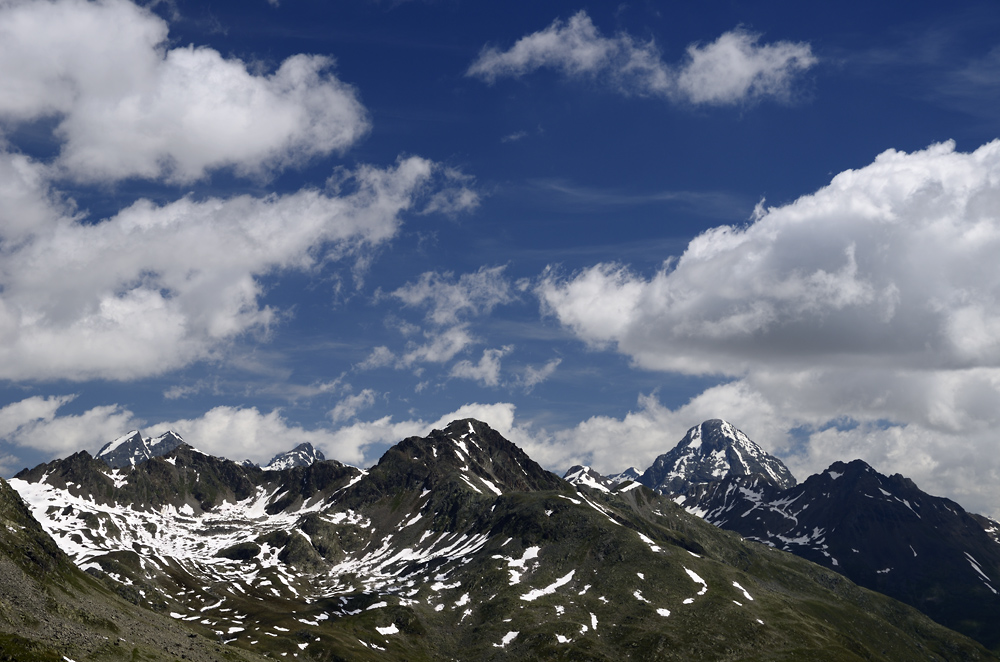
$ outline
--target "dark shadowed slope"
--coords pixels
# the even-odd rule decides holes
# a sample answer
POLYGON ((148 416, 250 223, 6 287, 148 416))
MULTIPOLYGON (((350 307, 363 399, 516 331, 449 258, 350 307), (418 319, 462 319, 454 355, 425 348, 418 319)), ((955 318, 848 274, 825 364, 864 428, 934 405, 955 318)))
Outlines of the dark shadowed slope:
POLYGON ((695 427, 669 452, 660 456, 641 478, 707 521, 746 537, 792 553, 842 573, 856 583, 913 605, 939 622, 996 649, 1000 646, 1000 545, 989 533, 997 527, 992 521, 967 514, 956 502, 926 494, 905 476, 883 476, 862 461, 839 463, 797 485, 780 463, 730 425, 716 419, 695 427))

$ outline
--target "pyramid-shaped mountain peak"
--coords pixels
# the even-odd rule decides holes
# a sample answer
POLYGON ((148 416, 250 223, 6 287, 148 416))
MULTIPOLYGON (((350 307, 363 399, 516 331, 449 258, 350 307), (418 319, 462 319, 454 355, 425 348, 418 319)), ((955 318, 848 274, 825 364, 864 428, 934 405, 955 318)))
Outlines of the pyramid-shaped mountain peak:
POLYGON ((670 494, 684 493, 694 485, 716 482, 731 477, 764 482, 778 489, 786 489, 796 484, 795 478, 779 459, 769 454, 734 425, 722 419, 711 419, 689 429, 683 439, 670 451, 656 458, 654 462, 642 475, 640 482, 663 493, 670 494))
POLYGON ((435 430, 426 438, 437 452, 445 451, 443 456, 448 457, 450 450, 460 468, 468 465, 470 470, 482 474, 487 474, 495 478, 504 489, 522 490, 553 489, 562 484, 557 476, 544 469, 528 456, 522 449, 485 423, 475 419, 462 419, 450 423, 443 431, 435 430))
POLYGON ((314 448, 312 444, 304 441, 291 450, 275 455, 268 464, 262 468, 267 471, 275 471, 299 467, 307 467, 318 461, 325 461, 326 458, 322 452, 314 448))
POLYGON ((566 484, 554 474, 545 470, 528 456, 523 450, 486 424, 475 419, 460 419, 452 422, 442 430, 434 429, 425 437, 409 437, 389 449, 371 471, 372 482, 388 489, 430 489, 436 485, 457 479, 469 485, 472 490, 485 495, 497 495, 504 492, 561 489, 566 484))

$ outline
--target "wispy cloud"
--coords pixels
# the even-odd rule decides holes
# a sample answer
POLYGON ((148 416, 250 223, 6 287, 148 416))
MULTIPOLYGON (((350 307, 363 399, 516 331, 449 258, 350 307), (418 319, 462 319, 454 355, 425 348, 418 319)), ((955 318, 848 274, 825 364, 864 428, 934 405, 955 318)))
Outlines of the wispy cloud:
MULTIPOLYGON (((396 328, 407 340, 403 348, 395 350, 383 345, 373 349, 367 358, 355 367, 362 370, 390 367, 397 369, 413 369, 420 375, 423 370, 422 364, 442 364, 450 361, 481 342, 472 329, 471 319, 488 315, 497 307, 517 300, 520 296, 505 274, 506 266, 482 267, 478 271, 457 276, 450 272, 426 272, 417 279, 387 294, 378 293, 377 300, 395 299, 408 308, 425 309, 424 324, 419 326, 391 317, 386 325, 396 328)), ((448 373, 449 377, 475 380, 485 386, 500 385, 500 359, 512 350, 512 345, 498 349, 486 349, 477 364, 465 358, 455 363, 448 373)))
POLYGON ((626 207, 655 204, 678 205, 697 211, 701 215, 712 218, 729 219, 744 215, 751 201, 740 196, 723 191, 687 191, 683 190, 629 191, 618 188, 583 186, 564 179, 536 179, 528 181, 528 185, 533 190, 553 195, 559 199, 560 205, 577 205, 591 209, 602 208, 626 207))
POLYGON ((520 130, 507 135, 501 138, 501 143, 515 142, 519 141, 525 138, 529 135, 527 131, 523 130, 520 130))
POLYGON ((335 423, 341 422, 355 417, 359 411, 366 409, 374 405, 376 397, 375 391, 371 389, 365 389, 358 393, 350 395, 342 399, 329 413, 330 419, 335 423))
POLYGON ((831 58, 846 75, 865 77, 896 90, 910 98, 961 112, 994 125, 997 119, 996 108, 1000 100, 1000 50, 993 35, 1000 29, 1000 17, 985 6, 961 8, 949 13, 946 19, 939 17, 932 23, 916 21, 898 25, 877 47, 853 50, 831 51, 831 58))
POLYGON ((427 307, 427 320, 437 325, 453 324, 463 317, 489 313, 494 307, 513 301, 514 295, 509 282, 504 275, 505 266, 481 267, 477 272, 463 274, 456 279, 451 272, 426 272, 417 280, 393 291, 390 295, 411 307, 427 307))
POLYGON ((453 365, 449 373, 451 377, 468 379, 480 382, 482 385, 494 387, 500 384, 501 359, 512 351, 513 346, 507 345, 501 348, 486 349, 478 363, 473 364, 470 360, 462 360, 453 365))
POLYGON ((526 392, 530 392, 537 385, 547 380, 553 374, 562 362, 562 359, 557 358, 549 361, 539 368, 532 366, 526 366, 521 377, 520 384, 526 392))
POLYGON ((571 78, 589 77, 600 80, 621 93, 662 97, 677 102, 710 105, 729 105, 767 98, 786 100, 792 98, 792 83, 796 77, 816 64, 817 60, 808 44, 783 41, 759 45, 760 35, 740 28, 725 33, 709 44, 690 44, 684 61, 674 65, 664 62, 658 47, 653 40, 643 42, 623 31, 610 38, 602 35, 585 11, 579 11, 567 21, 557 20, 545 29, 523 37, 507 50, 487 45, 467 71, 467 75, 480 78, 491 83, 502 77, 520 77, 542 68, 554 69, 571 78))

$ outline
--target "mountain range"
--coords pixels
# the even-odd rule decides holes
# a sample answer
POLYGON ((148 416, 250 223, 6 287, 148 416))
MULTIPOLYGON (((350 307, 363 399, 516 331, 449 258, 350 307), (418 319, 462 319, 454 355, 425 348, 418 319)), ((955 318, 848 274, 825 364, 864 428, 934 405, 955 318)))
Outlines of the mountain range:
MULTIPOLYGON (((637 480, 674 500, 690 513, 751 540, 792 553, 845 575, 856 583, 916 607, 940 623, 968 635, 992 649, 1000 648, 1000 546, 996 540, 997 522, 968 513, 956 502, 924 493, 912 481, 900 475, 884 476, 862 461, 840 462, 798 484, 784 465, 726 421, 710 420, 692 428, 675 448, 657 458, 637 480)), ((580 467, 567 472, 567 479, 579 483, 580 467)), ((601 476, 591 471, 588 480, 600 482, 601 476)))
MULTIPOLYGON (((545 470, 485 423, 466 418, 428 435, 401 440, 367 471, 300 452, 303 466, 257 467, 207 455, 182 442, 163 454, 150 453, 162 446, 131 434, 92 457, 86 451, 18 473, 4 493, 20 519, 6 529, 0 561, 39 557, 42 547, 62 564, 45 591, 92 595, 103 608, 105 633, 115 627, 130 643, 98 649, 40 626, 45 608, 17 621, 7 601, 0 610, 0 629, 37 653, 16 659, 213 659, 255 659, 256 655, 316 660, 621 660, 962 660, 997 659, 987 648, 891 598, 858 586, 840 571, 799 557, 797 545, 761 544, 721 528, 708 514, 726 489, 795 490, 790 472, 742 435, 735 445, 725 443, 732 428, 705 422, 680 453, 641 474, 641 480, 679 486, 685 494, 663 493, 627 476, 611 480, 587 469, 565 480, 545 470), (124 619, 147 615, 172 635, 136 634, 124 619), (128 444, 139 454, 133 461, 107 457, 128 444), (174 648, 177 637, 191 641, 191 653, 174 648)), ((989 579, 992 568, 981 550, 975 560, 989 579)))

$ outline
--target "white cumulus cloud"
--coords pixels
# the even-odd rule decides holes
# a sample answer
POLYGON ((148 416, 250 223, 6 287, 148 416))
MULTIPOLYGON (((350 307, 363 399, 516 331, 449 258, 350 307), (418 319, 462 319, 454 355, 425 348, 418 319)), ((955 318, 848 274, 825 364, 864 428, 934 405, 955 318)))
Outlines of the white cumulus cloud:
MULTIPOLYGON (((774 446, 786 447, 798 472, 821 470, 824 462, 861 456, 883 471, 902 472, 926 489, 948 495, 969 506, 995 512, 1000 499, 995 478, 1000 472, 993 431, 1000 426, 1000 268, 995 257, 1000 249, 1000 140, 964 154, 947 142, 910 154, 889 149, 868 166, 838 174, 827 187, 781 207, 769 209, 751 225, 713 228, 693 240, 682 255, 648 277, 619 264, 600 264, 568 277, 548 271, 537 290, 544 309, 589 345, 617 349, 641 368, 699 375, 725 375, 762 402, 786 432, 772 437, 774 446), (797 425, 813 433, 801 447, 791 447, 787 431, 797 425)), ((721 410, 714 415, 747 424, 721 410)))
MULTIPOLYGON (((302 443, 307 442, 327 453, 334 439, 332 431, 326 428, 308 429, 288 422, 279 408, 264 413, 253 407, 233 407, 221 406, 213 408, 198 418, 160 422, 146 426, 143 430, 143 434, 155 436, 169 430, 177 432, 188 443, 204 452, 232 459, 250 459, 259 463, 265 463, 278 453, 289 450, 302 443)), ((329 456, 349 463, 360 459, 357 453, 336 449, 343 452, 329 456)))
POLYGON ((946 142, 912 154, 888 150, 865 168, 840 173, 827 187, 781 208, 773 208, 748 227, 722 226, 695 237, 681 256, 647 279, 617 264, 599 264, 567 279, 548 273, 538 291, 547 309, 585 341, 598 345, 612 343, 643 367, 698 374, 717 373, 732 375, 781 363, 871 366, 874 361, 886 367, 914 369, 957 369, 1000 364, 1000 337, 991 332, 1000 321, 1000 271, 993 257, 1000 244, 1000 144, 997 140, 965 155, 946 142))
POLYGON ((314 270, 338 260, 350 260, 359 280, 375 248, 396 235, 404 211, 454 213, 474 207, 478 200, 467 175, 418 157, 401 158, 393 167, 338 168, 324 190, 308 187, 289 194, 177 199, 161 203, 139 198, 108 218, 90 218, 60 188, 68 178, 92 186, 138 177, 172 185, 204 178, 223 167, 242 175, 263 176, 351 146, 368 128, 367 114, 353 89, 336 78, 327 57, 301 54, 290 57, 268 73, 200 46, 171 47, 166 21, 129 0, 0 1, 0 117, 9 127, 31 122, 54 127, 50 142, 59 150, 51 160, 34 159, 0 142, 0 379, 135 379, 163 373, 214 355, 243 333, 269 330, 282 312, 263 305, 261 279, 291 270, 314 270))
MULTIPOLYGON (((369 440, 365 435, 340 432, 324 427, 309 429, 289 422, 278 408, 265 413, 254 407, 216 407, 195 418, 166 421, 146 421, 119 405, 96 406, 80 414, 60 414, 59 409, 73 400, 73 396, 35 396, 0 408, 0 438, 15 447, 24 447, 49 453, 54 459, 82 449, 94 454, 105 444, 132 429, 140 429, 145 436, 155 436, 171 429, 181 435, 186 442, 204 452, 236 460, 249 459, 261 463, 269 461, 275 454, 289 450, 304 442, 310 442, 333 459, 359 464, 369 461, 364 452, 369 440)), ((421 422, 396 427, 400 431, 417 430, 406 434, 425 434, 430 430, 421 422)))
MULTIPOLYGON (((86 223, 53 204, 28 226, 15 214, 0 216, 0 288, 0 377, 11 379, 130 379, 161 373, 205 357, 226 342, 250 330, 268 327, 277 312, 261 304, 260 276, 288 270, 310 270, 327 261, 352 257, 395 236, 401 216, 431 185, 439 166, 412 156, 385 170, 364 165, 353 173, 354 190, 338 196, 309 188, 285 195, 196 200, 185 198, 161 205, 142 199, 100 223, 86 223)), ((15 196, 6 200, 0 190, 0 204, 35 209, 48 194, 40 182, 33 196, 25 193, 32 176, 32 162, 8 154, 0 163, 23 173, 15 196)))
POLYGON ((225 58, 212 48, 189 46, 169 48, 167 23, 146 9, 125 0, 56 0, 49 2, 11 0, 0 5, 0 117, 15 122, 47 117, 56 118, 55 136, 62 148, 53 166, 58 173, 80 181, 101 182, 133 177, 163 178, 181 183, 202 178, 211 168, 232 167, 239 174, 264 175, 268 170, 301 164, 311 158, 347 148, 368 131, 369 121, 355 91, 332 74, 333 61, 324 56, 294 55, 269 74, 252 73, 243 61, 225 58))
POLYGON ((33 396, 0 408, 0 439, 13 445, 50 453, 53 458, 67 455, 86 448, 92 452, 129 430, 137 427, 134 414, 118 405, 97 406, 79 414, 59 415, 58 410, 73 400, 76 396, 33 396))
POLYGON ((758 45, 761 36, 739 28, 725 33, 712 43, 689 45, 685 61, 677 64, 665 63, 654 40, 643 42, 624 32, 608 37, 602 35, 585 11, 579 11, 567 21, 557 20, 545 29, 523 37, 507 50, 486 46, 467 71, 467 75, 481 78, 491 83, 501 77, 520 77, 541 68, 554 69, 569 77, 590 77, 602 80, 623 93, 662 97, 695 104, 727 105, 768 97, 783 99, 789 98, 793 81, 797 75, 813 66, 817 60, 808 44, 783 41, 758 45))

